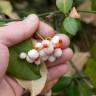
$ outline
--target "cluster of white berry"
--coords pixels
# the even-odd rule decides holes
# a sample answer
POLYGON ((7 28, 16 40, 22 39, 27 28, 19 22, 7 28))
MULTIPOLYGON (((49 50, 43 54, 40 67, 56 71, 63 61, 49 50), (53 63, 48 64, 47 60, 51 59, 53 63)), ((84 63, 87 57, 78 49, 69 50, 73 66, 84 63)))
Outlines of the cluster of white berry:
POLYGON ((50 40, 44 40, 41 42, 36 43, 34 47, 34 49, 28 51, 28 53, 22 52, 20 54, 20 59, 27 59, 25 60, 29 63, 33 63, 33 61, 36 65, 40 65, 41 63, 41 61, 47 61, 48 60, 50 62, 54 62, 56 59, 57 58, 61 57, 62 53, 63 53, 61 47, 62 49, 62 40, 58 37, 60 36, 55 36, 50 40))

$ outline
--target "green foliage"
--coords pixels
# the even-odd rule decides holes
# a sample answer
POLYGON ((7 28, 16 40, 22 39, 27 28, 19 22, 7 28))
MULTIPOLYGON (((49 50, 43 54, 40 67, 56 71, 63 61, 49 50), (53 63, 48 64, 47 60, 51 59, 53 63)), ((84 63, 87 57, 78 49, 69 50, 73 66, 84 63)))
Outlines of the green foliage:
POLYGON ((96 0, 91 0, 92 5, 91 6, 93 11, 96 11, 96 0))
POLYGON ((80 22, 77 20, 71 17, 66 17, 63 23, 63 25, 65 29, 70 35, 75 36, 78 31, 80 28, 80 22))
POLYGON ((96 88, 96 59, 90 58, 86 64, 87 64, 87 66, 85 70, 86 76, 87 74, 90 78, 95 88, 96 88))
POLYGON ((63 90, 64 88, 69 86, 72 80, 72 78, 70 77, 61 77, 58 82, 59 83, 56 83, 52 90, 54 91, 52 92, 59 92, 63 90))
POLYGON ((9 48, 10 53, 10 57, 9 64, 7 72, 9 75, 14 76, 17 78, 25 80, 34 80, 40 78, 40 72, 39 67, 38 67, 34 64, 29 64, 25 59, 25 61, 20 59, 19 56, 21 52, 26 52, 27 54, 28 50, 32 49, 32 39, 27 39, 29 40, 25 40, 25 41, 21 43, 16 45, 9 48))
POLYGON ((76 79, 78 78, 75 78, 71 77, 73 78, 69 77, 61 77, 57 83, 53 88, 53 92, 57 93, 63 91, 65 91, 63 92, 67 95, 65 96, 91 96, 93 93, 91 89, 81 80, 76 79))
POLYGON ((73 0, 56 0, 56 4, 59 10, 61 11, 65 14, 67 14, 71 8, 73 3, 73 0))

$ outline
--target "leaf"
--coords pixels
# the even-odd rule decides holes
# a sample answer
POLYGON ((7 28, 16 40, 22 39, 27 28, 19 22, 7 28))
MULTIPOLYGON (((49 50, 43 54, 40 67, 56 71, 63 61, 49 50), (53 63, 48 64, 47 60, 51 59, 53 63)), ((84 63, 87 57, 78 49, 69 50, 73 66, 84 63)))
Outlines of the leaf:
POLYGON ((30 91, 31 92, 31 96, 38 96, 36 95, 40 94, 44 87, 47 79, 47 69, 45 64, 42 64, 41 67, 40 71, 41 75, 41 78, 37 80, 28 81, 20 80, 17 79, 18 83, 24 88, 30 91))
POLYGON ((28 52, 28 49, 29 51, 32 47, 32 39, 27 39, 29 40, 25 40, 25 41, 21 43, 16 45, 9 48, 10 56, 9 64, 7 72, 8 74, 17 78, 25 80, 32 80, 40 78, 40 71, 39 73, 40 70, 41 69, 34 64, 29 64, 26 60, 22 60, 19 58, 19 54, 22 52, 28 52))
POLYGON ((0 27, 5 26, 7 22, 8 21, 6 21, 1 18, 0 21, 0 27))
POLYGON ((90 77, 91 80, 95 88, 96 88, 96 59, 91 58, 87 61, 86 65, 87 63, 87 66, 85 70, 85 74, 90 77))
POLYGON ((91 89, 82 81, 77 80, 73 80, 73 81, 70 86, 65 88, 65 92, 66 96, 92 96, 93 94, 92 89, 91 89))
POLYGON ((0 3, 0 10, 7 15, 10 16, 12 15, 12 9, 13 9, 10 2, 8 1, 6 1, 2 0, 4 1, 1 0, 0 3))
POLYGON ((78 31, 79 31, 80 27, 80 22, 77 20, 71 17, 66 17, 63 23, 63 25, 66 31, 71 35, 75 36, 78 31))
POLYGON ((72 80, 72 78, 67 76, 65 78, 63 75, 63 78, 62 76, 54 86, 52 89, 54 93, 55 91, 56 93, 62 91, 64 88, 69 86, 72 80))
POLYGON ((92 5, 91 6, 92 10, 95 11, 96 11, 96 0, 91 0, 92 5))
POLYGON ((71 8, 73 3, 73 0, 56 0, 56 4, 59 10, 61 11, 65 14, 67 14, 71 8))

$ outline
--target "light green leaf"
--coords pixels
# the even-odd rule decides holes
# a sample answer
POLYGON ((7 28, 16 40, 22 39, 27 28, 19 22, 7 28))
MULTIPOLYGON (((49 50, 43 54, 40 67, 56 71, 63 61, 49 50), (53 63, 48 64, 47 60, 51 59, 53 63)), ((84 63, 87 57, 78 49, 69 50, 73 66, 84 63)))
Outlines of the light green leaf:
POLYGON ((66 14, 68 13, 72 6, 73 2, 73 0, 56 0, 56 4, 59 10, 66 14))
POLYGON ((9 48, 10 53, 10 57, 9 64, 7 72, 8 74, 15 77, 19 79, 28 80, 34 80, 40 78, 41 76, 40 77, 39 67, 34 64, 30 64, 27 62, 25 61, 27 60, 22 60, 19 58, 19 54, 22 52, 26 52, 27 54, 28 50, 32 49, 32 39, 27 39, 29 40, 25 40, 25 41, 21 43, 16 45, 9 48))
POLYGON ((0 27, 5 26, 5 25, 7 22, 5 20, 1 19, 0 20, 0 27))
POLYGON ((71 17, 66 17, 63 23, 64 29, 71 35, 75 36, 78 31, 79 31, 80 27, 80 22, 77 20, 71 17))

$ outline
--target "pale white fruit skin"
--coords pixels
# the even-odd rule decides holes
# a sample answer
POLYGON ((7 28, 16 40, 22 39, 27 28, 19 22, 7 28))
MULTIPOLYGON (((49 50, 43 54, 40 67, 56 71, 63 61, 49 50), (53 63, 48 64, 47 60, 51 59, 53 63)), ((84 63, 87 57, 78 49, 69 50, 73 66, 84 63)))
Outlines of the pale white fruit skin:
POLYGON ((60 38, 58 37, 60 36, 54 36, 51 41, 54 45, 55 44, 59 43, 60 38))
POLYGON ((36 43, 35 48, 42 49, 43 47, 42 43, 36 43))
POLYGON ((51 44, 47 49, 46 47, 44 51, 48 54, 48 55, 53 53, 54 52, 54 48, 51 44))
POLYGON ((43 49, 39 51, 39 55, 42 57, 46 56, 47 55, 45 51, 43 50, 45 49, 43 49))
POLYGON ((36 65, 40 65, 41 63, 40 59, 39 59, 36 61, 35 62, 36 65))
POLYGON ((28 56, 27 55, 26 60, 28 63, 33 63, 34 61, 28 56))
POLYGON ((53 62, 57 59, 53 56, 49 56, 48 60, 49 62, 53 62))
POLYGON ((45 57, 41 57, 41 58, 43 61, 47 61, 49 57, 47 56, 43 56, 45 57))
POLYGON ((42 43, 42 45, 45 44, 49 45, 50 41, 48 40, 43 40, 42 43))
POLYGON ((37 50, 33 49, 28 52, 28 56, 32 59, 37 59, 39 56, 39 52, 37 50))
POLYGON ((27 54, 23 52, 22 53, 21 52, 19 56, 20 58, 21 59, 26 59, 27 54))
POLYGON ((58 48, 54 50, 54 57, 58 58, 62 56, 63 52, 61 48, 58 48))

